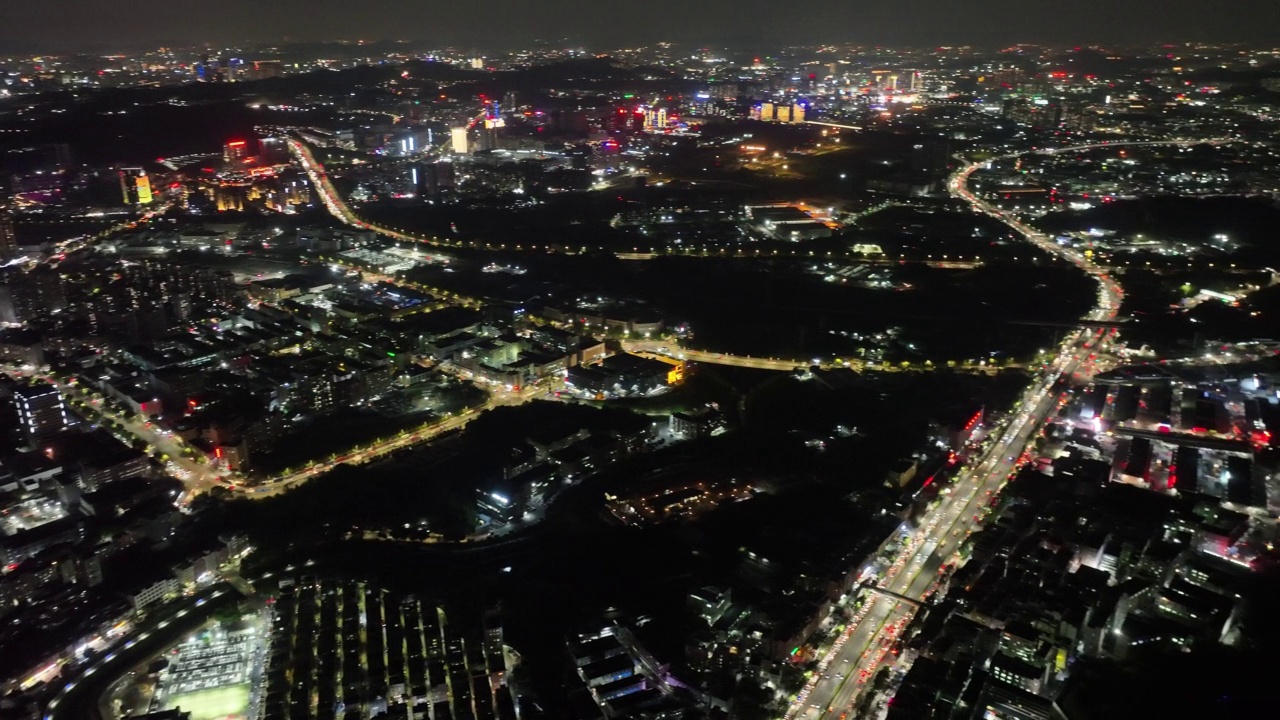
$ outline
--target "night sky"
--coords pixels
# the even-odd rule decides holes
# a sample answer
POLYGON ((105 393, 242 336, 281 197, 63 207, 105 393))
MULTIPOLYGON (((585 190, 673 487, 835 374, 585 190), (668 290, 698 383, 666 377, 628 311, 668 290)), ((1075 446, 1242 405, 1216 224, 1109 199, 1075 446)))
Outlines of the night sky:
POLYGON ((666 39, 699 43, 722 43, 758 47, 825 42, 901 44, 996 44, 1014 42, 1109 43, 1196 40, 1280 43, 1280 0, 1231 0, 1219 4, 1181 0, 804 0, 645 0, 641 1, 569 0, 225 0, 202 2, 175 0, 0 0, 0 51, 136 48, 165 44, 253 42, 274 40, 403 39, 490 49, 526 45, 534 38, 554 38, 595 47, 619 47, 666 39))

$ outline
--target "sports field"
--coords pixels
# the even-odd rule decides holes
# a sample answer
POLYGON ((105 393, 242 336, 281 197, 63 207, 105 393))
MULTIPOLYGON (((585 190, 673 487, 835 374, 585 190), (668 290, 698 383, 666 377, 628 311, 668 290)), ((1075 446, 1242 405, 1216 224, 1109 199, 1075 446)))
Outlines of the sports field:
POLYGON ((170 697, 167 704, 170 708, 179 707, 182 711, 191 713, 191 720, 238 720, 245 717, 249 700, 249 687, 246 683, 179 695, 170 697))

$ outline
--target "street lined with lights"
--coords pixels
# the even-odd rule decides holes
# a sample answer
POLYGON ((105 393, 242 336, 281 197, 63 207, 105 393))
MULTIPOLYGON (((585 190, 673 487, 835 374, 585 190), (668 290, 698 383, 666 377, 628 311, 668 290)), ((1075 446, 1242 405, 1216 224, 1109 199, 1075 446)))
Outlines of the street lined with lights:
MULTIPOLYGON (((911 600, 925 600, 939 584, 969 534, 979 528, 1002 487, 1026 458, 1025 451, 1047 419, 1063 402, 1055 388, 1060 379, 1071 379, 1106 332, 1080 329, 1067 336, 1057 354, 1015 406, 1016 411, 983 458, 957 475, 950 494, 944 494, 938 507, 925 515, 919 526, 905 542, 878 587, 911 600)), ((845 631, 824 651, 817 670, 789 708, 786 718, 842 718, 854 705, 881 667, 893 662, 891 647, 914 615, 915 607, 889 594, 871 593, 845 631)), ((1037 247, 1073 263, 1099 282, 1098 302, 1084 319, 1096 322, 1114 321, 1124 295, 1119 283, 1103 269, 1075 251, 1058 246, 1051 238, 975 195, 967 186, 972 175, 987 163, 973 163, 956 172, 947 182, 950 194, 968 202, 975 211, 999 220, 1037 247)), ((1215 140, 1094 144, 1038 151, 1048 153, 1078 151, 1131 144, 1185 146, 1223 141, 1215 140)), ((1017 154, 994 159, 998 161, 1016 158, 1017 154)))

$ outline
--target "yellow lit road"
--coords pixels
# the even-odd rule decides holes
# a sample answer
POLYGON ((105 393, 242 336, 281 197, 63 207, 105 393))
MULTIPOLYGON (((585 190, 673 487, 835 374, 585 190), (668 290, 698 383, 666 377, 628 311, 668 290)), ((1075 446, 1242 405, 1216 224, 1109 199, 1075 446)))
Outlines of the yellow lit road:
MULTIPOLYGON (((702 363, 780 371, 792 371, 809 367, 814 362, 791 359, 763 358, 702 351, 683 348, 671 341, 647 341, 628 341, 623 343, 623 349, 631 353, 666 357, 702 363)), ((855 367, 860 367, 860 362, 855 367)))
POLYGON ((627 352, 647 357, 666 358, 709 364, 788 372, 805 369, 816 366, 823 370, 847 369, 856 371, 871 370, 892 372, 905 371, 925 371, 939 369, 954 371, 988 373, 1008 369, 1023 367, 1019 364, 991 365, 970 362, 938 365, 916 363, 909 366, 885 364, 870 364, 858 359, 798 359, 764 358, 690 349, 681 346, 674 340, 658 340, 624 341, 621 346, 627 352))
POLYGON ((366 447, 352 450, 341 456, 312 464, 300 470, 281 476, 266 484, 257 487, 245 489, 250 498, 263 498, 278 494, 293 488, 342 464, 358 465, 374 461, 394 452, 435 439, 446 433, 461 429, 485 412, 496 407, 520 405, 535 399, 547 392, 546 387, 530 386, 517 391, 497 390, 482 404, 388 439, 376 442, 366 447))

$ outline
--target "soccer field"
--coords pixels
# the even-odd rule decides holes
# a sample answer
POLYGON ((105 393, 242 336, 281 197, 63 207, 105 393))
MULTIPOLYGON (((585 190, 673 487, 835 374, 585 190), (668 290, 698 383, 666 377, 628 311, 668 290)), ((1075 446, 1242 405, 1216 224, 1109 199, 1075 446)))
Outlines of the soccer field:
POLYGON ((249 685, 241 684, 179 695, 169 698, 168 703, 169 708, 179 707, 182 711, 191 713, 191 720, 224 720, 228 718, 241 718, 245 716, 249 700, 249 685))

